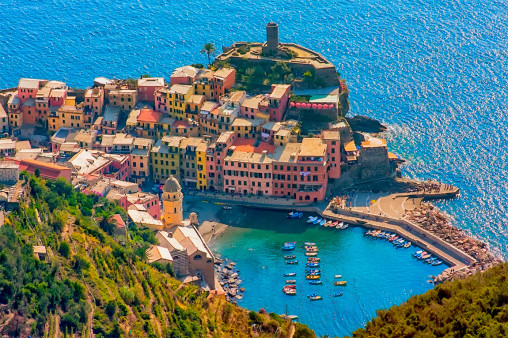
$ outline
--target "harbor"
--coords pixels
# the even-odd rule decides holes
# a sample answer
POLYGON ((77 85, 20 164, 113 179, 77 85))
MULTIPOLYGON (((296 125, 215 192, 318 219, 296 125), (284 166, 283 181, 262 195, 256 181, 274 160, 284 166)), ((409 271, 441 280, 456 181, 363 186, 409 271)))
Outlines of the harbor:
POLYGON ((306 224, 308 216, 317 214, 303 213, 302 219, 287 219, 288 212, 253 209, 233 206, 232 212, 220 212, 219 216, 222 222, 232 225, 216 242, 212 248, 217 253, 234 261, 245 289, 242 299, 237 301, 238 305, 254 311, 263 308, 268 312, 283 313, 297 316, 302 323, 310 324, 319 336, 323 334, 342 336, 348 334, 374 316, 377 309, 406 301, 411 295, 422 293, 432 288, 431 276, 439 275, 447 266, 445 264, 434 266, 413 258, 411 254, 421 249, 414 245, 407 249, 396 247, 387 241, 364 237, 365 227, 351 225, 345 229, 306 224), (316 244, 317 256, 307 256, 306 242, 316 244), (281 291, 285 285, 295 285, 296 295, 286 295, 281 291), (296 242, 294 250, 284 252, 281 247, 288 242, 296 242), (320 258, 319 266, 306 266, 312 257, 320 258), (319 269, 319 279, 307 279, 307 274, 317 273, 319 269), (307 297, 314 294, 323 298, 313 302, 307 297), (335 286, 336 281, 347 281, 346 286, 335 286), (287 265, 287 261, 298 261, 287 265), (320 284, 309 283, 320 280, 320 284), (333 295, 341 292, 341 296, 333 295))

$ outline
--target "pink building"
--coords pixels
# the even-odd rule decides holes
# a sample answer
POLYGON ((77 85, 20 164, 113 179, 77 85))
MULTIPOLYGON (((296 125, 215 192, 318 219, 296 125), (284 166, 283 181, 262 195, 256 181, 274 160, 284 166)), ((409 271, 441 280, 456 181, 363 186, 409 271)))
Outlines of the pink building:
POLYGON ((157 112, 168 113, 168 108, 167 106, 168 104, 167 100, 169 91, 169 89, 165 87, 163 88, 157 89, 154 93, 154 105, 155 109, 157 112))
POLYGON ((65 89, 54 89, 51 91, 50 98, 50 106, 60 106, 64 104, 67 94, 67 90, 65 89))
POLYGON ((240 116, 243 117, 254 119, 258 115, 260 111, 259 110, 260 103, 265 99, 265 95, 256 95, 258 96, 244 98, 246 99, 241 104, 240 116))
POLYGON ((325 197, 328 179, 327 166, 327 145, 319 138, 305 138, 302 140, 300 152, 298 153, 297 168, 299 175, 296 194, 296 198, 298 202, 315 202, 323 200, 325 197))
POLYGON ((268 98, 268 106, 264 107, 269 114, 270 121, 282 121, 284 116, 289 98, 291 87, 290 85, 285 85, 280 84, 276 85, 272 85, 272 92, 268 98))
POLYGON ((110 177, 119 180, 124 181, 128 181, 130 177, 130 154, 122 155, 124 154, 104 154, 103 157, 111 161, 108 166, 105 170, 104 173, 106 177, 110 177))
POLYGON ((47 80, 31 79, 26 78, 22 78, 19 80, 18 87, 18 96, 22 104, 27 99, 35 99, 38 91, 41 88, 43 84, 47 83, 47 80))
POLYGON ((135 193, 127 194, 127 206, 126 210, 131 205, 142 205, 151 216, 155 219, 160 220, 161 214, 161 210, 158 196, 150 193, 137 192, 135 193))
POLYGON ((104 104, 104 89, 101 87, 97 87, 89 89, 85 92, 85 109, 93 111, 93 113, 97 115, 101 115, 103 110, 104 104))
POLYGON ((328 177, 335 179, 340 177, 341 173, 341 151, 340 132, 338 131, 326 130, 322 132, 322 138, 325 143, 327 147, 328 177))
POLYGON ((207 188, 213 191, 222 191, 224 182, 223 178, 224 159, 226 156, 229 148, 233 143, 235 141, 236 137, 234 132, 223 132, 216 141, 207 147, 206 158, 207 188))
POLYGON ((164 78, 160 77, 154 78, 142 78, 138 79, 137 84, 138 96, 138 100, 148 102, 152 102, 154 99, 154 95, 157 90, 163 88, 165 84, 164 78))
POLYGON ((221 68, 214 73, 214 88, 215 98, 219 98, 225 95, 226 91, 230 89, 234 86, 236 79, 236 72, 234 68, 221 68))
POLYGON ((177 68, 173 71, 173 72, 170 77, 170 85, 179 84, 189 85, 193 84, 197 77, 199 73, 199 69, 196 68, 191 66, 185 66, 177 68))

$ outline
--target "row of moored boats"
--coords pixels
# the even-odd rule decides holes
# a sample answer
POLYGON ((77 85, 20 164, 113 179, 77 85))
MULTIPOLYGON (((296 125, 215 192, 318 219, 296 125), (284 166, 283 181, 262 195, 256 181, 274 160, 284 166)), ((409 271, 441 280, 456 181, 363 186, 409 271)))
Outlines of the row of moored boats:
POLYGON ((317 225, 328 228, 334 228, 343 230, 348 228, 350 226, 346 223, 334 220, 329 220, 325 218, 322 218, 318 216, 309 216, 307 220, 307 223, 317 225))
POLYGON ((436 266, 441 265, 443 262, 438 259, 438 258, 431 255, 425 251, 421 250, 419 250, 412 254, 413 257, 426 263, 431 265, 436 266))
POLYGON ((364 236, 370 236, 374 238, 380 239, 384 239, 390 242, 395 246, 398 248, 409 248, 412 244, 411 242, 406 240, 402 237, 397 235, 398 234, 383 231, 379 230, 369 230, 364 233, 364 236))

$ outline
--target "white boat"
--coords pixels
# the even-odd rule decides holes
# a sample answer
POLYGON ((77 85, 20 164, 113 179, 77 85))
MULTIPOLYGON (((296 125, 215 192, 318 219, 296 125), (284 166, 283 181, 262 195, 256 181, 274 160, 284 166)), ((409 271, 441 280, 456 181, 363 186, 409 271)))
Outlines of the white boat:
POLYGON ((335 275, 334 277, 338 279, 338 278, 342 278, 342 275, 335 275))
POLYGON ((316 216, 309 216, 308 221, 307 219, 307 223, 311 223, 315 221, 315 219, 316 221, 318 217, 316 216))

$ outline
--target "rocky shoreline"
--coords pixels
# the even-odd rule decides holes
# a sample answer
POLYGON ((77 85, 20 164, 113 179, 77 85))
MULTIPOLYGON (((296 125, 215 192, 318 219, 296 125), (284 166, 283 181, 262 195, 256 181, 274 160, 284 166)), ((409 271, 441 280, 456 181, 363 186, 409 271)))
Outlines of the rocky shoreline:
POLYGON ((239 271, 236 267, 236 263, 231 261, 227 259, 217 259, 215 264, 215 268, 217 273, 217 279, 224 291, 226 300, 227 301, 234 304, 237 304, 237 300, 243 299, 243 293, 245 290, 245 288, 239 286, 242 282, 239 275, 239 271))
POLYGON ((438 284, 450 280, 460 278, 464 278, 478 271, 485 270, 504 261, 490 252, 486 243, 470 237, 461 229, 454 227, 451 222, 451 218, 430 203, 423 202, 419 208, 407 212, 407 220, 417 224, 424 229, 432 233, 473 257, 477 261, 460 270, 454 270, 453 268, 447 269, 437 276, 433 277, 434 283, 438 284))

